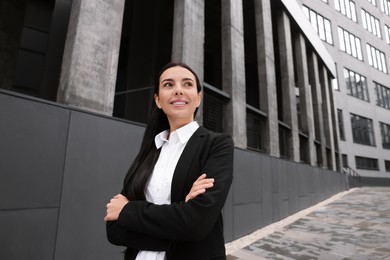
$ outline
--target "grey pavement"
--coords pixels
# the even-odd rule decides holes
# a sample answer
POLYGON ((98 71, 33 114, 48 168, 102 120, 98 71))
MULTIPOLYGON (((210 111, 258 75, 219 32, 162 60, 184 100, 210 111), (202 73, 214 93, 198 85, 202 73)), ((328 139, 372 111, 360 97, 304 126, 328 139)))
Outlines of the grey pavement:
POLYGON ((332 260, 351 259, 390 260, 390 187, 364 187, 359 188, 332 202, 315 210, 309 214, 269 235, 262 238, 251 244, 228 255, 227 260, 293 259, 328 259, 332 260))

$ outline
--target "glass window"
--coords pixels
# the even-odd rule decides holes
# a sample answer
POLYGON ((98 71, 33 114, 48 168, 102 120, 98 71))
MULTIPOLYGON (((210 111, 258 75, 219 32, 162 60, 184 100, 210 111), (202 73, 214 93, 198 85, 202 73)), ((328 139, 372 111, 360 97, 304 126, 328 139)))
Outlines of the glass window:
POLYGON ((363 76, 357 73, 346 68, 344 68, 344 73, 345 81, 347 89, 347 94, 352 96, 369 102, 368 89, 367 84, 366 77, 363 76))
POLYGON ((366 45, 368 59, 369 65, 382 72, 387 73, 387 68, 385 56, 383 52, 377 49, 369 44, 366 45))
POLYGON ((364 145, 375 146, 374 130, 372 120, 361 116, 356 115, 351 113, 351 123, 353 139, 354 143, 362 144, 364 145))
POLYGON ((363 59, 361 48, 361 42, 359 38, 340 27, 338 27, 339 38, 340 44, 340 49, 350 55, 360 60, 364 60, 363 59))
POLYGON ((381 36, 380 23, 378 19, 365 10, 361 8, 362 24, 363 28, 379 38, 381 38, 381 36))
POLYGON ((380 0, 380 7, 382 12, 389 16, 390 16, 390 0, 380 0))
POLYGON ((357 169, 374 170, 379 170, 378 161, 378 159, 373 158, 369 158, 365 157, 355 156, 356 163, 356 167, 357 169))
POLYGON ((390 172, 390 161, 386 160, 385 161, 385 168, 386 172, 390 172))
POLYGON ((390 110, 390 88, 388 88, 376 82, 374 82, 377 95, 377 106, 379 106, 390 110))
POLYGON ((325 18, 321 15, 310 9, 306 6, 302 6, 303 10, 305 14, 309 20, 312 25, 312 26, 322 40, 330 44, 333 44, 333 42, 331 30, 331 25, 329 20, 325 18))
POLYGON ((344 125, 343 121, 343 117, 342 110, 338 109, 337 110, 338 123, 339 127, 340 139, 344 141, 346 140, 345 137, 344 125))
POLYGON ((357 22, 356 9, 355 3, 353 1, 349 0, 335 0, 335 9, 350 19, 355 22, 357 22))
POLYGON ((390 149, 390 125, 385 123, 380 122, 380 128, 382 140, 382 147, 385 149, 390 149))
POLYGON ((368 0, 368 3, 369 1, 372 5, 376 6, 377 4, 376 5, 376 0, 368 0))
POLYGON ((390 44, 390 27, 386 25, 384 25, 385 37, 386 43, 389 44, 390 44))

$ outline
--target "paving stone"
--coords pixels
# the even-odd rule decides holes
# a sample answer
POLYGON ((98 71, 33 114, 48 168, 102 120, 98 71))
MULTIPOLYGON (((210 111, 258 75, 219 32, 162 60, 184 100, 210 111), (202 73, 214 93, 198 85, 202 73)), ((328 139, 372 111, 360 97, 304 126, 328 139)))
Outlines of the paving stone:
POLYGON ((302 218, 249 245, 244 248, 233 253, 228 257, 239 257, 237 258, 228 258, 229 260, 238 259, 297 259, 301 260, 310 259, 323 259, 342 260, 353 259, 368 259, 372 260, 379 259, 390 259, 390 187, 364 187, 355 190, 333 202, 314 211, 302 218))

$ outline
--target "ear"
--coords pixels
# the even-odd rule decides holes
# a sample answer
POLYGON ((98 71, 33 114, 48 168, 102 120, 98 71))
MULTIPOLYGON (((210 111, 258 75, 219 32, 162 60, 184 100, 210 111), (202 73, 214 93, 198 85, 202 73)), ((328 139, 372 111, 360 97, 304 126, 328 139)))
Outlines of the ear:
POLYGON ((199 92, 198 95, 197 106, 195 107, 199 107, 200 106, 203 94, 203 91, 199 92))
POLYGON ((156 94, 154 94, 154 100, 158 108, 161 109, 161 104, 160 103, 159 96, 156 94))

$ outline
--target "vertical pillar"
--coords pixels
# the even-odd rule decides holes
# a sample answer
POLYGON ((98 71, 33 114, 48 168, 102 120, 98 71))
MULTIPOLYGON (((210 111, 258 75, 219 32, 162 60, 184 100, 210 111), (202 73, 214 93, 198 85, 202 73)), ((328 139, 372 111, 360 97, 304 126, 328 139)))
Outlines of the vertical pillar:
POLYGON ((223 76, 223 90, 230 94, 231 98, 230 102, 227 105, 227 116, 225 120, 229 132, 233 138, 236 146, 244 148, 247 148, 246 127, 246 99, 245 84, 244 41, 243 17, 242 0, 222 0, 222 68, 224 73, 223 76))
POLYGON ((327 146, 329 146, 331 151, 331 156, 329 159, 332 161, 328 161, 328 169, 336 171, 335 151, 334 140, 332 116, 331 104, 330 99, 330 95, 332 95, 331 88, 329 84, 328 78, 328 72, 325 66, 321 65, 320 68, 320 74, 321 86, 323 101, 322 105, 324 122, 324 126, 326 141, 327 146))
POLYGON ((326 147, 326 143, 324 127, 324 121, 322 103, 322 97, 321 86, 319 78, 319 69, 317 56, 314 51, 310 51, 309 56, 308 62, 309 74, 309 81, 311 86, 312 92, 313 108, 315 131, 316 140, 321 142, 321 147, 322 167, 326 167, 327 165, 326 147))
POLYGON ((204 37, 204 0, 176 0, 174 8, 173 42, 172 47, 172 60, 178 62, 183 62, 187 64, 195 70, 201 80, 203 79, 203 71, 204 53, 203 49, 204 37))
POLYGON ((282 93, 283 105, 283 122, 291 126, 290 149, 291 159, 298 162, 300 161, 299 138, 298 121, 296 105, 295 88, 294 66, 291 36, 290 20, 286 13, 283 11, 278 14, 278 36, 280 57, 282 93))
MULTIPOLYGON (((173 39, 172 48, 172 61, 177 62, 183 62, 189 65, 197 74, 201 82, 203 82, 204 54, 204 0, 175 0, 174 11, 173 39)), ((202 105, 198 109, 197 121, 202 124, 202 105)))
POLYGON ((295 54, 296 52, 297 75, 299 91, 300 96, 301 120, 302 131, 308 136, 308 146, 307 148, 309 157, 309 161, 310 165, 315 166, 315 152, 314 141, 315 137, 314 128, 314 121, 312 101, 312 95, 310 86, 309 82, 308 71, 308 67, 306 51, 306 46, 304 37, 300 33, 295 36, 294 40, 295 54))
POLYGON ((267 153, 273 156, 279 157, 280 153, 279 146, 279 137, 277 133, 279 132, 278 127, 277 97, 276 88, 275 61, 274 56, 273 37, 272 22, 271 5, 270 0, 255 0, 256 28, 258 65, 258 70, 260 86, 260 109, 268 114, 268 116, 265 128, 266 128, 265 136, 267 153))
POLYGON ((333 143, 335 151, 334 152, 335 160, 335 164, 333 168, 336 171, 341 171, 342 167, 342 156, 339 145, 339 139, 340 141, 338 127, 338 122, 336 114, 337 109, 335 105, 333 91, 334 87, 332 84, 332 80, 330 76, 328 79, 329 85, 328 89, 329 93, 330 110, 330 114, 332 119, 332 123, 333 127, 332 126, 333 132, 333 143), (337 167, 339 164, 339 168, 337 167))
POLYGON ((66 41, 62 66, 62 71, 60 79, 60 84, 56 101, 107 115, 112 115, 116 80, 123 14, 125 0, 101 0, 97 1, 81 0, 73 0, 66 41))

